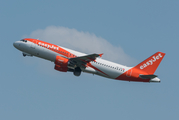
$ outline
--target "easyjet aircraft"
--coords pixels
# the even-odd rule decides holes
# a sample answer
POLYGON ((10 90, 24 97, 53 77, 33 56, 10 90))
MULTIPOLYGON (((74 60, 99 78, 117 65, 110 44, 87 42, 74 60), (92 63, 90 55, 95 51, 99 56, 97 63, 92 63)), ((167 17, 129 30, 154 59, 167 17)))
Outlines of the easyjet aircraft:
POLYGON ((13 43, 14 47, 23 52, 23 56, 34 56, 38 57, 54 62, 55 66, 54 69, 59 71, 62 72, 68 72, 66 71, 72 72, 76 76, 80 76, 80 75, 82 71, 88 73, 94 74, 113 79, 120 80, 128 81, 149 82, 160 82, 160 80, 154 73, 165 55, 165 53, 159 52, 156 53, 142 62, 137 65, 133 67, 128 67, 115 63, 99 58, 104 54, 89 54, 89 55, 69 49, 56 45, 42 41, 37 39, 26 38, 19 41, 17 41, 13 43))

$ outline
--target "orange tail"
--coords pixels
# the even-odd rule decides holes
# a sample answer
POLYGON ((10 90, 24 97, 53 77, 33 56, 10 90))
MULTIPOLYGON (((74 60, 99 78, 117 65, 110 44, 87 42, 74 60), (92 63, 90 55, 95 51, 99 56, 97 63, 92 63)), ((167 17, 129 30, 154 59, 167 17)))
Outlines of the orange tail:
POLYGON ((149 74, 150 75, 154 74, 154 73, 162 60, 165 55, 165 53, 159 52, 156 53, 142 62, 140 63, 136 66, 133 68, 139 69, 149 74))

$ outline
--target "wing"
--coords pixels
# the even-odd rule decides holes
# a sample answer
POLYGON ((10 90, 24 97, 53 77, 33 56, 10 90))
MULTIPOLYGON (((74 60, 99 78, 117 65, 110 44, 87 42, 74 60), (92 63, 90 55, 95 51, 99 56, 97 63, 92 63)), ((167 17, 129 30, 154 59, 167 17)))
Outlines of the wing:
POLYGON ((95 61, 97 57, 100 57, 98 56, 102 57, 103 54, 92 54, 88 55, 79 57, 71 58, 69 59, 71 64, 74 66, 82 67, 85 68, 87 63, 92 62, 90 61, 95 61))

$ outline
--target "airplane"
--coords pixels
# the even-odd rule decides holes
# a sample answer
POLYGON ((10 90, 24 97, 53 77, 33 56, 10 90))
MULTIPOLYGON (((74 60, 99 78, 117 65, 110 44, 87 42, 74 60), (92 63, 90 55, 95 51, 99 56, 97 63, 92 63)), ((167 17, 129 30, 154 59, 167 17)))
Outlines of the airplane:
POLYGON ((161 52, 157 52, 142 62, 137 65, 133 67, 129 67, 119 64, 105 60, 101 58, 103 54, 86 54, 73 50, 43 41, 41 40, 29 38, 24 38, 23 40, 17 41, 13 43, 13 46, 19 50, 22 51, 23 56, 34 56, 45 59, 51 61, 55 63, 54 69, 61 72, 72 72, 76 76, 80 76, 82 71, 83 72, 90 73, 94 75, 94 74, 108 78, 114 79, 117 80, 129 81, 138 82, 160 82, 160 80, 157 75, 153 75, 165 55, 165 53, 161 52))

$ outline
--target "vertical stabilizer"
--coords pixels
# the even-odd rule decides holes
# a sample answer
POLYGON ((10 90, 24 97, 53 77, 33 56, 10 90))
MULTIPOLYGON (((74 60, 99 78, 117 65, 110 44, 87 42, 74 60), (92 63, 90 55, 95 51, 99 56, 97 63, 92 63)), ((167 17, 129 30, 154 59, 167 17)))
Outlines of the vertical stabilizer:
POLYGON ((162 60, 165 55, 165 53, 159 52, 156 53, 142 62, 140 63, 136 66, 133 68, 139 69, 149 74, 150 75, 154 74, 154 73, 162 60))

